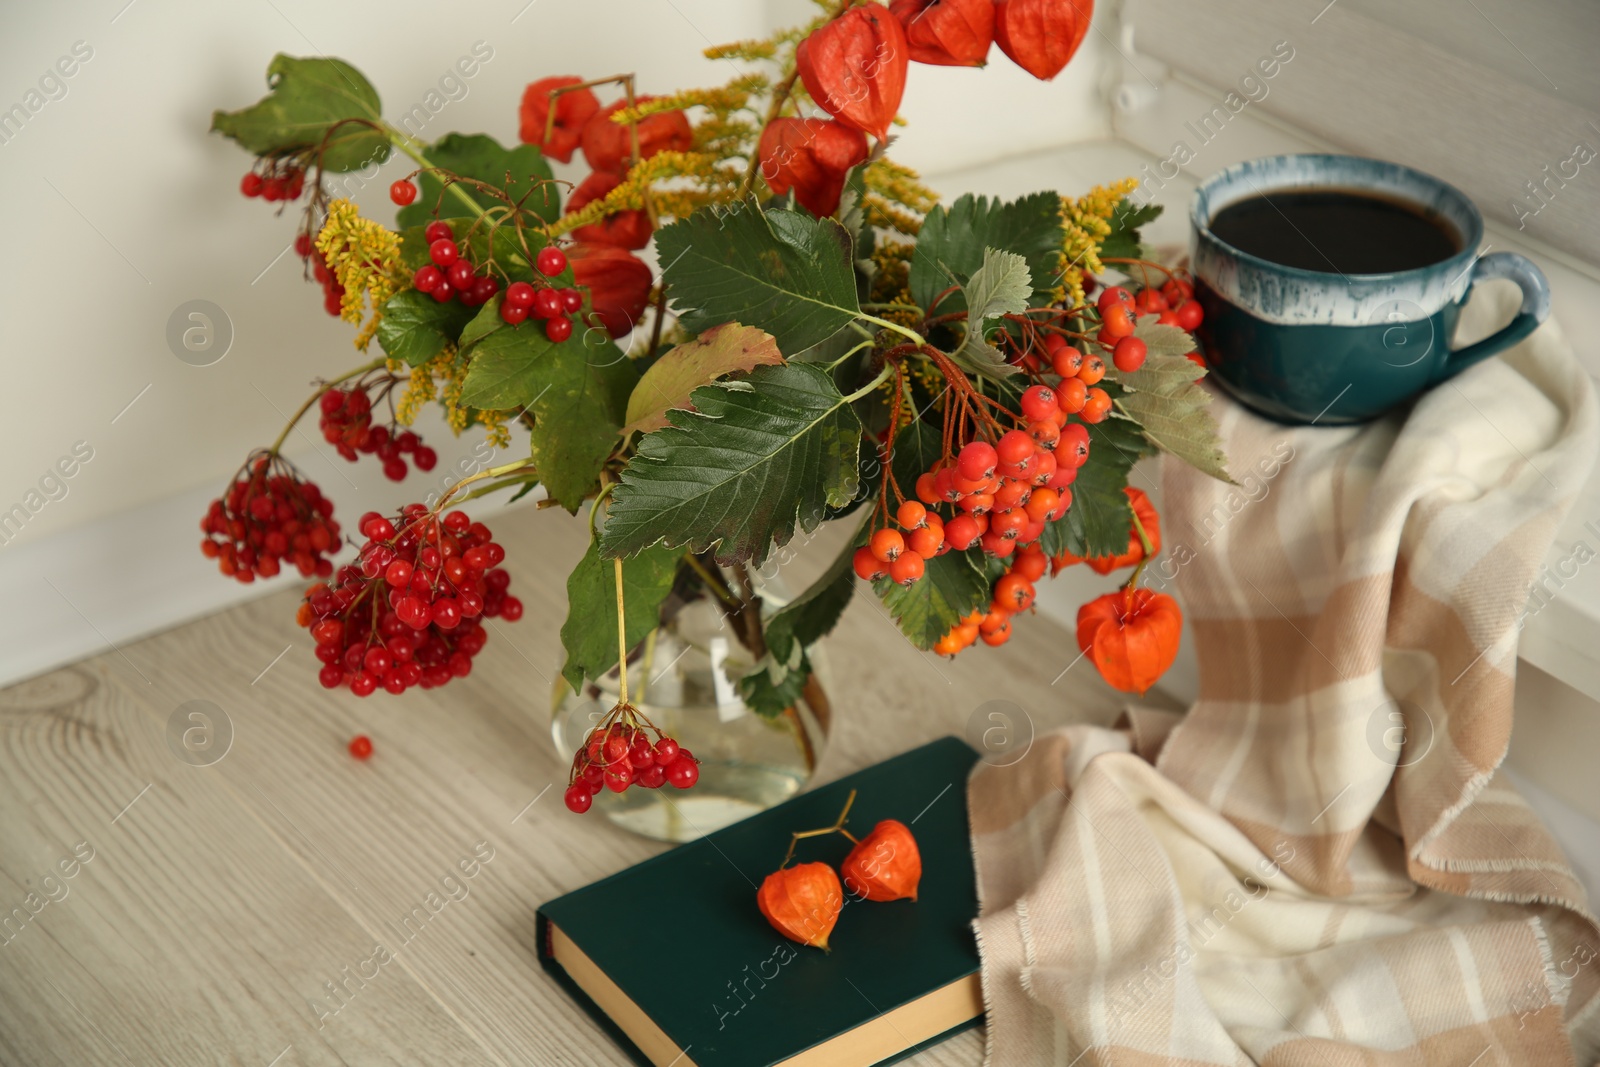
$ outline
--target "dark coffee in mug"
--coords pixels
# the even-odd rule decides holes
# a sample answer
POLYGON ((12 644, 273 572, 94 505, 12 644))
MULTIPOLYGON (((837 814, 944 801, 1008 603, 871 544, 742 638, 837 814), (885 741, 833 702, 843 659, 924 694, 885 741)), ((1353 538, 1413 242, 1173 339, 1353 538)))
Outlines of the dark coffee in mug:
POLYGON ((1211 233, 1234 248, 1277 264, 1310 271, 1340 274, 1385 274, 1431 266, 1459 253, 1463 246, 1454 228, 1444 219, 1408 203, 1368 193, 1344 189, 1281 190, 1240 200, 1223 208, 1210 222, 1211 233))
POLYGON ((1255 411, 1285 422, 1326 426, 1364 422, 1399 407, 1458 372, 1521 341, 1549 315, 1549 287, 1536 265, 1504 250, 1478 254, 1483 232, 1481 214, 1466 195, 1439 179, 1391 161, 1326 154, 1299 154, 1246 161, 1226 168, 1199 185, 1190 206, 1195 294, 1204 312, 1197 334, 1210 372, 1209 378, 1255 411), (1475 283, 1497 278, 1515 281, 1524 299, 1512 321, 1482 340, 1457 348, 1454 335, 1459 313, 1475 283))

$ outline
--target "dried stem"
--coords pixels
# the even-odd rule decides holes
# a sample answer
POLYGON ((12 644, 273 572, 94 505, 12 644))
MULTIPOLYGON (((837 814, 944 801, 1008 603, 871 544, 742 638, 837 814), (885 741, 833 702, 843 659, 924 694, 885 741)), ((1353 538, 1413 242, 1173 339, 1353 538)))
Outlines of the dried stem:
POLYGON ((646 353, 646 357, 653 357, 659 346, 667 313, 667 292, 664 279, 658 290, 655 320, 652 326, 651 339, 646 353))
POLYGON ((324 382, 296 411, 289 419, 277 438, 267 450, 268 455, 277 456, 288 436, 298 422, 322 396, 338 384, 385 366, 387 362, 387 357, 379 357, 336 378, 324 382))
POLYGON ((616 607, 619 645, 619 703, 625 706, 629 704, 628 695, 628 682, 627 661, 628 649, 626 640, 624 592, 623 587, 623 565, 621 557, 616 557, 614 561, 614 574, 616 590, 616 607))
POLYGON ((838 818, 833 826, 817 829, 793 833, 788 851, 780 867, 785 868, 792 860, 799 840, 836 833, 840 833, 853 843, 859 844, 859 840, 844 829, 849 812, 857 795, 857 791, 852 789, 838 818))

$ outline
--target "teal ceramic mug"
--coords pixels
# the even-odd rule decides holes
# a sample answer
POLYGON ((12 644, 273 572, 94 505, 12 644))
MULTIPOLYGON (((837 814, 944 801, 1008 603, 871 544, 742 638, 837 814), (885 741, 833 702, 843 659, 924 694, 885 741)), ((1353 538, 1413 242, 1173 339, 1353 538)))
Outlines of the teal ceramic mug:
POLYGON ((1398 164, 1365 158, 1325 154, 1297 154, 1246 161, 1219 172, 1196 189, 1190 209, 1193 232, 1191 266, 1205 317, 1197 332, 1213 377, 1233 396, 1260 413, 1288 423, 1351 424, 1375 418, 1472 365, 1522 340, 1549 316, 1549 285, 1540 270, 1525 257, 1504 251, 1478 256, 1483 231, 1481 214, 1466 195, 1439 179, 1398 164), (1236 248, 1212 232, 1211 224, 1228 206, 1253 198, 1321 190, 1363 194, 1406 207, 1450 236, 1454 253, 1424 266, 1387 273, 1340 273, 1330 261, 1325 271, 1285 265, 1236 248), (1495 278, 1511 279, 1522 289, 1521 308, 1509 324, 1474 345, 1451 349, 1458 315, 1475 283, 1495 278))

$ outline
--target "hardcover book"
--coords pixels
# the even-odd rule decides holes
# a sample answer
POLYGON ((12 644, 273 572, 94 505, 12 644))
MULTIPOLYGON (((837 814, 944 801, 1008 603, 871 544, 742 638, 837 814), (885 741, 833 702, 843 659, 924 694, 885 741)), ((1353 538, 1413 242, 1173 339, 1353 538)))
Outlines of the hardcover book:
MULTIPOLYGON (((975 1024, 983 1013, 978 957, 971 923, 978 912, 964 786, 977 754, 954 737, 942 739, 841 779, 545 904, 537 915, 542 964, 638 1064, 656 1067, 863 1067, 890 1063, 975 1024), (911 827, 924 863, 917 899, 881 903, 858 899, 848 892, 827 953, 789 941, 767 923, 756 906, 757 887, 782 862, 793 832, 833 825, 853 788, 858 792, 846 826, 859 839, 881 819, 897 819, 911 827)), ((795 862, 824 861, 837 867, 852 846, 841 834, 801 841, 795 862)))

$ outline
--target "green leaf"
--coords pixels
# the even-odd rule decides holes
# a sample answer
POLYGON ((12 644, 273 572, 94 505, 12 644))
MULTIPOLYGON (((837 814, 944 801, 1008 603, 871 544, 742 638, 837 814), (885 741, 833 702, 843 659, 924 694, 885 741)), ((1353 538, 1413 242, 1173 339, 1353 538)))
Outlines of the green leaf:
POLYGON ((1162 213, 1162 205, 1154 203, 1138 205, 1125 197, 1115 206, 1110 222, 1110 233, 1101 244, 1100 257, 1140 258, 1143 250, 1139 230, 1144 225, 1152 221, 1162 213))
MULTIPOLYGON (((542 180, 548 184, 553 175, 549 165, 536 145, 524 144, 508 150, 489 135, 450 133, 423 151, 430 164, 458 176, 472 178, 502 191, 514 202, 526 197, 522 206, 550 223, 560 216, 560 196, 555 184, 534 188, 542 180)), ((399 210, 396 217, 399 227, 424 226, 433 219, 436 205, 440 219, 474 215, 455 192, 445 192, 442 178, 425 170, 416 178, 421 193, 412 204, 399 210)), ((464 183, 454 183, 484 209, 504 202, 464 183)))
POLYGON ((929 470, 942 456, 942 442, 940 430, 919 419, 896 429, 890 463, 896 484, 905 498, 915 500, 915 484, 918 477, 929 470))
POLYGON ((1138 425, 1127 419, 1112 417, 1093 425, 1086 425, 1090 438, 1090 455, 1070 487, 1073 494, 1071 507, 1062 519, 1047 524, 1040 542, 1045 551, 1052 556, 1067 551, 1083 558, 1123 552, 1127 547, 1133 512, 1124 491, 1129 482, 1129 473, 1137 460, 1153 450, 1139 433, 1138 425))
POLYGON ((519 327, 495 329, 469 348, 471 359, 460 402, 481 409, 527 411, 535 417, 530 437, 532 459, 550 498, 571 512, 596 488, 601 468, 616 445, 627 398, 638 379, 637 370, 616 345, 598 331, 587 331, 556 345, 533 323, 519 327))
MULTIPOLYGON (((585 554, 568 579, 568 614, 559 634, 566 654, 563 675, 575 691, 580 691, 585 679, 599 679, 618 663, 618 641, 614 561, 599 557, 597 542, 592 540, 585 554)), ((657 548, 647 550, 623 564, 623 579, 625 640, 630 650, 659 624, 659 609, 671 591, 681 552, 657 548)))
MULTIPOLYGON (((464 352, 484 338, 507 325, 500 316, 500 311, 503 301, 503 294, 497 294, 479 308, 477 312, 465 326, 459 336, 459 346, 464 352)), ((450 301, 446 303, 456 304, 460 301, 450 301)))
MULTIPOLYGON (((1126 391, 1116 403, 1141 427, 1144 437, 1152 444, 1218 480, 1235 484, 1226 469, 1227 458, 1222 448, 1217 424, 1210 410, 1211 395, 1194 382, 1207 371, 1181 354, 1156 354, 1154 344, 1141 370, 1116 375, 1126 391)), ((1155 331, 1168 331, 1188 337, 1184 332, 1171 326, 1140 325, 1135 336, 1154 335, 1155 331)), ((1170 348, 1178 342, 1164 338, 1170 348)))
POLYGON ((952 361, 970 373, 993 378, 1020 373, 1020 368, 1008 364, 1001 353, 984 339, 987 321, 1005 314, 1019 313, 1027 308, 1032 286, 1026 261, 1018 254, 985 248, 982 266, 973 274, 962 290, 967 304, 967 330, 962 346, 952 354, 952 361))
POLYGON ((344 61, 327 57, 297 58, 280 53, 270 62, 266 76, 271 91, 256 104, 234 112, 214 111, 211 130, 224 134, 255 155, 276 155, 323 146, 321 162, 328 171, 350 171, 387 160, 391 147, 386 136, 371 126, 352 122, 341 126, 329 137, 330 130, 345 119, 381 121, 381 104, 376 90, 358 70, 344 61))
POLYGON ((781 353, 797 353, 828 338, 860 314, 848 235, 837 222, 783 209, 764 212, 746 202, 726 211, 700 211, 657 232, 657 251, 674 304, 681 311, 685 328, 695 333, 732 321, 761 329, 774 336, 781 353))
POLYGON ((774 612, 764 625, 768 652, 736 681, 744 701, 757 713, 770 718, 780 715, 802 698, 805 685, 813 671, 807 649, 833 630, 855 591, 855 577, 852 565, 854 551, 863 541, 871 520, 863 521, 827 571, 797 598, 774 612))
POLYGON ((668 424, 668 409, 690 409, 690 395, 696 389, 734 372, 748 372, 757 366, 783 363, 783 358, 773 338, 762 330, 732 322, 706 330, 693 340, 677 346, 665 354, 644 373, 629 399, 625 420, 625 431, 651 432, 668 424))
POLYGON ((653 544, 689 545, 697 552, 714 551, 719 562, 763 561, 773 546, 787 542, 797 526, 810 531, 823 519, 827 506, 843 506, 856 493, 861 424, 827 372, 812 364, 791 364, 757 367, 744 379, 705 386, 691 394, 696 411, 671 411, 670 426, 643 436, 614 493, 601 547, 606 556, 630 555, 653 544))
POLYGON ((881 578, 878 583, 883 602, 907 638, 920 649, 929 649, 966 615, 991 601, 991 588, 979 551, 974 549, 963 552, 953 551, 926 561, 924 577, 906 587, 881 578))
POLYGON ((780 664, 769 655, 765 657, 740 677, 737 682, 742 699, 756 713, 770 719, 781 715, 800 700, 812 672, 812 666, 802 646, 797 645, 798 659, 793 665, 780 664))
MULTIPOLYGON (((1041 303, 1059 280, 1064 232, 1058 194, 1040 191, 1008 204, 984 197, 963 196, 948 208, 937 207, 926 216, 916 246, 909 281, 912 296, 925 310, 943 289, 966 283, 982 266, 987 248, 1016 253, 1024 258, 1034 287, 1033 299, 1041 303)), ((938 305, 940 314, 966 309, 963 296, 954 293, 938 305)))
MULTIPOLYGON (((1178 327, 1158 323, 1158 315, 1139 316, 1134 335, 1146 343, 1148 356, 1182 356, 1197 349, 1192 335, 1178 327)), ((1189 365, 1189 377, 1205 376, 1206 370, 1192 361, 1187 361, 1189 365)))
POLYGON ((422 364, 437 356, 447 344, 456 343, 463 330, 473 320, 473 310, 455 301, 439 303, 430 296, 413 289, 407 289, 395 294, 385 303, 376 336, 378 343, 391 358, 400 359, 414 367, 422 364))

